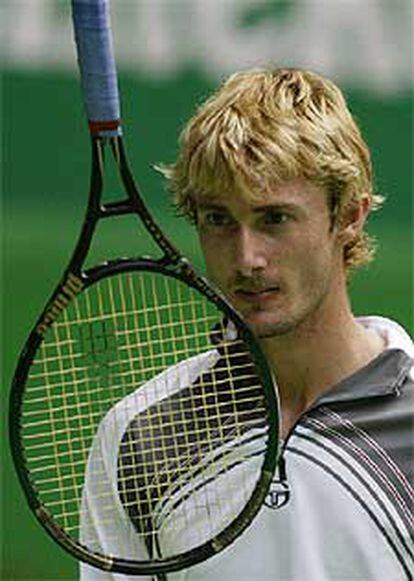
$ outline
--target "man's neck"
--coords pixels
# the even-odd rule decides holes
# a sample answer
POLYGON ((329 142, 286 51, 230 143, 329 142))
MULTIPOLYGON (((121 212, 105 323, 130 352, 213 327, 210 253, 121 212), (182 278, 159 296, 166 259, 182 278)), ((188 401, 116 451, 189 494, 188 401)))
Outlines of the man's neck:
POLYGON ((383 350, 384 346, 379 335, 363 327, 353 316, 348 304, 344 302, 341 309, 336 312, 334 317, 330 314, 318 314, 314 321, 308 320, 287 334, 262 341, 262 347, 275 373, 281 402, 283 430, 285 436, 299 416, 322 394, 367 364, 383 350))

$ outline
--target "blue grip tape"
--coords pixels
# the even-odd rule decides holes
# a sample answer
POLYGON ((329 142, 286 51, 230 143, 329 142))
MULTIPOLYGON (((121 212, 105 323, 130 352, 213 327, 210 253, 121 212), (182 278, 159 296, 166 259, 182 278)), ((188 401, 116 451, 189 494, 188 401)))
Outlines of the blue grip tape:
POLYGON ((110 24, 109 7, 109 0, 72 0, 72 12, 83 96, 91 132, 99 135, 112 136, 121 134, 120 121, 120 109, 118 87, 110 24))

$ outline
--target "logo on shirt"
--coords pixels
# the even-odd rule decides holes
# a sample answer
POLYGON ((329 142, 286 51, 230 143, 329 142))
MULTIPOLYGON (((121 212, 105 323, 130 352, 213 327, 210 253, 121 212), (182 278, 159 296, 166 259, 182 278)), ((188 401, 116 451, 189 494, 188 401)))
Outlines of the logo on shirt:
POLYGON ((279 509, 286 505, 290 498, 290 487, 287 481, 283 479, 277 478, 272 481, 269 490, 264 502, 265 506, 271 509, 279 509))

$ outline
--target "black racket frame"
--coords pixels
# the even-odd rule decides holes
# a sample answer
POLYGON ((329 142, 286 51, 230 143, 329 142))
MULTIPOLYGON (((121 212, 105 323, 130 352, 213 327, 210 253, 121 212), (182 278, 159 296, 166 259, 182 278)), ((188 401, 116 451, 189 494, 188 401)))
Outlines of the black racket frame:
POLYGON ((221 293, 208 282, 171 243, 151 216, 136 185, 128 165, 122 135, 113 137, 91 136, 92 164, 88 204, 84 220, 76 246, 62 278, 35 324, 25 344, 18 361, 11 388, 9 404, 9 437, 12 456, 18 478, 29 506, 39 522, 51 537, 67 551, 79 560, 109 572, 137 575, 153 575, 176 571, 192 566, 209 558, 230 544, 246 529, 260 509, 270 486, 277 464, 279 444, 279 407, 272 374, 265 357, 251 331, 240 316, 221 293), (207 297, 231 320, 237 325, 240 338, 247 343, 254 361, 261 371, 261 378, 266 397, 270 429, 268 435, 268 443, 263 463, 261 477, 249 501, 236 519, 214 538, 195 548, 175 557, 147 562, 126 560, 92 552, 65 532, 42 503, 40 496, 28 470, 23 442, 21 417, 26 383, 31 364, 42 341, 45 330, 58 318, 62 295, 71 277, 81 282, 79 293, 103 278, 131 271, 157 272, 177 279, 189 285, 207 297), (106 218, 135 213, 164 254, 158 259, 143 257, 111 260, 86 270, 83 267, 98 222, 106 218), (126 194, 125 200, 102 203, 104 172, 104 148, 110 145, 126 194))

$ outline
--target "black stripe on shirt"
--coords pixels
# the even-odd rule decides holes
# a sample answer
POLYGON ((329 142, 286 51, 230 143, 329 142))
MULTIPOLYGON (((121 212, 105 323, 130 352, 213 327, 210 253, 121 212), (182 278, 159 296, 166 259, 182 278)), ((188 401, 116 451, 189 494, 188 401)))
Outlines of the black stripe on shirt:
POLYGON ((407 528, 414 543, 413 516, 413 490, 406 476, 400 469, 388 452, 369 432, 364 430, 361 425, 356 425, 340 412, 321 407, 317 412, 305 419, 302 425, 309 427, 314 432, 335 441, 338 447, 355 460, 366 471, 382 490, 396 510, 407 528))
MULTIPOLYGON (((328 465, 316 457, 292 445, 288 445, 286 450, 297 455, 307 459, 312 463, 318 466, 331 476, 349 492, 369 516, 383 536, 406 574, 408 580, 413 581, 413 569, 408 561, 408 559, 404 557, 387 531, 384 527, 375 513, 360 496, 357 491, 328 465)), ((379 504, 386 514, 392 526, 398 537, 409 553, 410 552, 394 520, 387 509, 368 483, 362 477, 343 457, 314 438, 301 434, 295 433, 296 437, 306 440, 322 448, 328 453, 335 458, 351 472, 368 491, 377 504, 379 504)))

